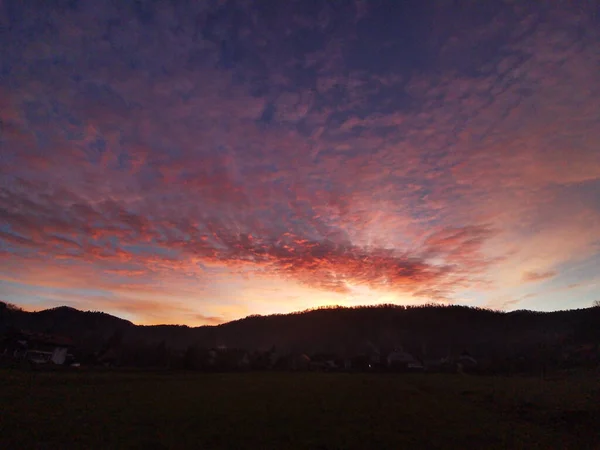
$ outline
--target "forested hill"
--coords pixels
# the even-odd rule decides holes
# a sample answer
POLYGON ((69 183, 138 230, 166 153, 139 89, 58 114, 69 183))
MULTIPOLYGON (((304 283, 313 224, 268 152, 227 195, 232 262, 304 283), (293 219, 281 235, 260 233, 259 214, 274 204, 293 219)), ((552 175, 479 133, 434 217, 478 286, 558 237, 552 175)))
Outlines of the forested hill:
POLYGON ((223 346, 253 350, 264 350, 274 347, 289 352, 334 352, 338 354, 352 354, 370 347, 385 349, 401 346, 412 351, 434 355, 442 355, 465 350, 475 354, 485 354, 493 352, 518 353, 542 346, 587 343, 600 343, 600 307, 547 313, 528 311, 502 312, 462 306, 431 306, 409 307, 386 305, 351 308, 324 308, 289 314, 250 317, 215 326, 192 327, 171 325, 143 326, 100 312, 83 312, 66 306, 35 312, 26 312, 5 304, 0 304, 0 331, 11 328, 62 335, 72 338, 77 345, 91 349, 98 349, 117 336, 120 342, 142 345, 154 345, 161 343, 172 349, 182 350, 192 345, 203 347, 223 346))

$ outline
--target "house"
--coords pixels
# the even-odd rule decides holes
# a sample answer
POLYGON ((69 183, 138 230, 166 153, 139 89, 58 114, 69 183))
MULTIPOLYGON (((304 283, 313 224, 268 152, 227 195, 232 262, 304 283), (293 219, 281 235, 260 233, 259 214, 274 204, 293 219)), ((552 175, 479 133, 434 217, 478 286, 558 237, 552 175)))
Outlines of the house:
POLYGON ((35 363, 51 363, 59 365, 64 364, 68 356, 69 350, 73 348, 73 344, 70 339, 58 336, 37 334, 36 335, 32 335, 28 341, 28 348, 26 358, 35 363))
POLYGON ((299 371, 304 371, 309 369, 311 362, 311 358, 304 354, 298 354, 300 355, 295 355, 290 358, 290 365, 292 370, 299 371))
POLYGON ((401 347, 394 350, 388 354, 387 359, 387 367, 392 370, 409 370, 410 367, 420 366, 420 363, 409 353, 405 351, 401 347))
POLYGON ((468 353, 464 351, 457 360, 457 370, 460 372, 469 372, 473 371, 477 368, 478 364, 477 360, 468 353))
POLYGON ((338 365, 336 361, 336 356, 332 354, 319 353, 314 355, 310 360, 310 366, 311 370, 322 371, 333 371, 338 369, 338 365))
POLYGON ((380 349, 369 340, 362 341, 355 350, 354 354, 350 359, 351 363, 350 363, 353 370, 363 371, 367 371, 379 369, 385 366, 385 360, 382 356, 380 349))
POLYGON ((69 338, 58 336, 39 333, 32 333, 16 331, 9 334, 4 340, 2 353, 13 358, 25 359, 34 363, 39 364, 51 363, 59 365, 64 364, 70 351, 73 347, 73 343, 69 338))
POLYGON ((424 364, 417 360, 413 361, 415 362, 409 362, 407 366, 407 370, 410 372, 424 372, 425 368, 424 364))
POLYGON ((458 369, 458 366, 456 361, 454 357, 448 356, 441 359, 440 362, 439 370, 444 373, 456 373, 458 369))

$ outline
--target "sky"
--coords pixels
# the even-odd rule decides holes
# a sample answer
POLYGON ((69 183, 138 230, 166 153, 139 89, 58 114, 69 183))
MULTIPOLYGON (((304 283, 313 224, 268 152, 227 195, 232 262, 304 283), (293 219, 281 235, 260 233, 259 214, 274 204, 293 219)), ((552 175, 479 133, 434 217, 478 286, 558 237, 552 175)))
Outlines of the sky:
POLYGON ((587 307, 600 298, 600 13, 600 1, 451 0, 208 0, 204 1, 164 0, 0 0, 0 299, 32 311, 62 305, 110 313, 139 323, 216 324, 253 314, 283 313, 327 305, 418 304, 458 304, 504 310, 527 309, 546 311, 587 307))

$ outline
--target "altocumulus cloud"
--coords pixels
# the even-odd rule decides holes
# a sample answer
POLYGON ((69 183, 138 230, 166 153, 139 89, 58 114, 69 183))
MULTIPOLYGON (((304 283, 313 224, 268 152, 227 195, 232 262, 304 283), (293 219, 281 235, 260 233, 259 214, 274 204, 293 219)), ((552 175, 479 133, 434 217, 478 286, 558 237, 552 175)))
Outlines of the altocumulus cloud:
MULTIPOLYGON (((11 37, 1 40, 0 106, 2 163, 0 170, 0 278, 39 287, 58 282, 43 273, 76 273, 141 317, 151 313, 155 292, 183 305, 178 317, 221 317, 218 307, 234 311, 258 285, 277 278, 294 290, 298 284, 320 292, 345 295, 356 286, 425 300, 460 301, 463 292, 474 292, 480 305, 490 295, 532 301, 519 291, 522 282, 553 278, 560 269, 596 257, 600 225, 597 198, 600 175, 600 106, 594 100, 600 93, 597 18, 591 9, 560 4, 543 6, 509 2, 451 8, 443 2, 289 2, 285 5, 272 2, 21 2, 10 0, 0 5, 0 21, 11 37), (250 274, 257 280, 240 288, 234 281, 250 274)), ((310 299, 299 299, 279 310, 310 307, 310 299)))

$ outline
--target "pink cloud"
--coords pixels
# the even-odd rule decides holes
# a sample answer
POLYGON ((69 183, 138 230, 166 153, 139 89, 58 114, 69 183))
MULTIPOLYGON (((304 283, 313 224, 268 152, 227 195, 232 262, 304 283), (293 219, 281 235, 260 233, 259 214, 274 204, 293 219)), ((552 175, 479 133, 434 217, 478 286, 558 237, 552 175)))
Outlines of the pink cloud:
MULTIPOLYGON (((491 290, 550 278, 561 267, 597 253, 598 225, 597 189, 600 178, 598 79, 597 40, 592 34, 573 38, 571 23, 585 23, 587 13, 566 7, 551 21, 508 4, 494 20, 468 19, 468 13, 435 6, 435 24, 424 45, 436 69, 373 71, 345 65, 357 32, 352 18, 316 50, 296 60, 275 28, 263 25, 243 38, 247 56, 258 47, 256 67, 220 67, 221 49, 212 39, 194 31, 208 5, 184 17, 168 4, 156 18, 161 39, 138 39, 145 29, 132 10, 116 4, 85 15, 85 8, 57 17, 57 33, 40 32, 45 45, 29 45, 13 68, 15 81, 9 90, 0 82, 0 118, 2 122, 2 151, 8 164, 0 169, 1 251, 18 270, 3 266, 11 280, 62 284, 43 276, 43 266, 51 273, 80 270, 85 284, 68 277, 71 283, 131 292, 145 290, 124 280, 170 279, 180 271, 202 284, 211 278, 207 268, 226 271, 232 278, 249 269, 265 279, 281 279, 320 291, 348 294, 354 286, 450 301, 471 288, 486 298, 491 290), (40 76, 34 69, 61 48, 69 49, 70 73, 57 62, 40 76), (502 55, 484 55, 474 43, 493 49, 498 36, 506 36, 502 55), (132 63, 111 60, 113 42, 121 42, 132 63), (128 29, 108 29, 102 23, 114 16, 129 22, 128 29), (301 67, 315 79, 305 84, 293 77, 301 67), (24 260, 38 262, 34 275, 30 275, 24 260), (199 48, 204 66, 196 68, 199 48), (180 23, 178 34, 167 23, 180 23)), ((282 17, 295 16, 289 33, 296 31, 298 11, 281 11, 282 17)))
POLYGON ((528 282, 537 282, 546 280, 556 277, 557 273, 553 271, 541 272, 528 271, 523 274, 523 281, 528 282))

